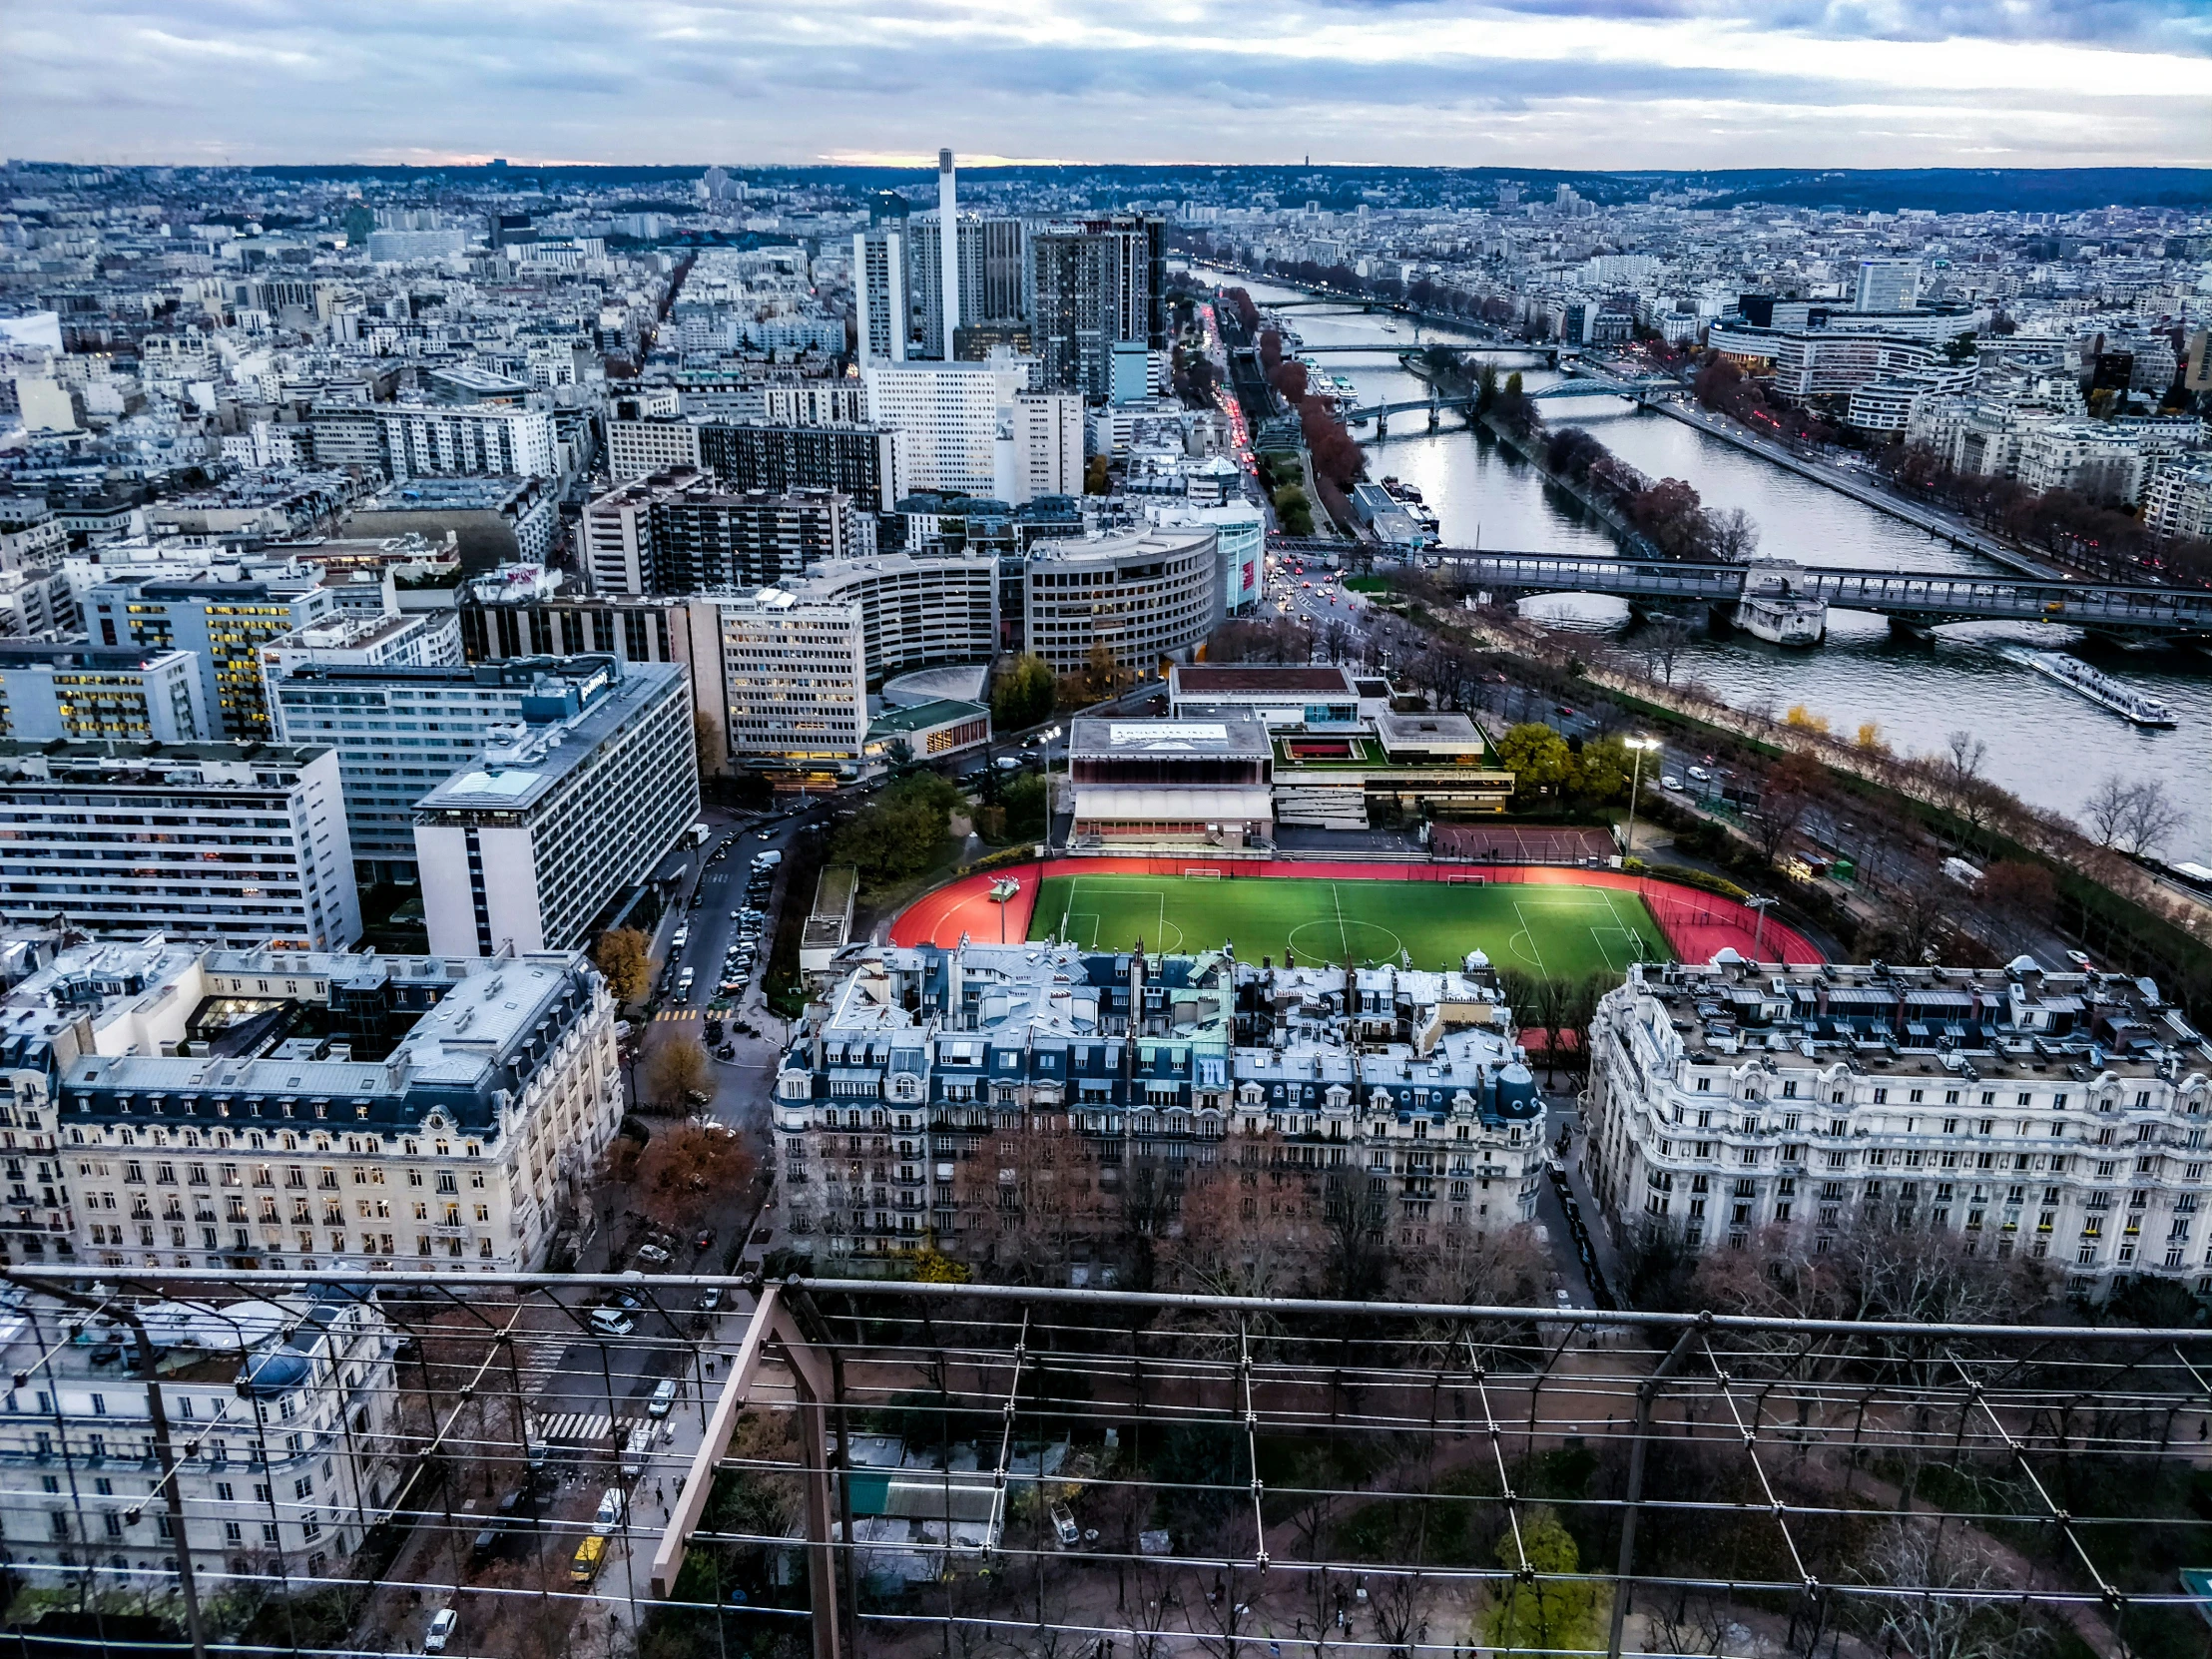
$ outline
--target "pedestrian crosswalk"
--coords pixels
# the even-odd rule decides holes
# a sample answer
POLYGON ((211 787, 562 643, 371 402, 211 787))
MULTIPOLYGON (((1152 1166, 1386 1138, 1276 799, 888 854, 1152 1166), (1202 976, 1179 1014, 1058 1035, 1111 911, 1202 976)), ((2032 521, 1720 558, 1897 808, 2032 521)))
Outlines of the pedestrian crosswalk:
POLYGON ((550 1377, 556 1373, 575 1344, 556 1341, 518 1344, 517 1369, 521 1393, 526 1399, 536 1394, 550 1377))
POLYGON ((601 1444, 617 1433, 623 1436, 642 1419, 634 1416, 612 1417, 605 1413, 564 1412, 538 1415, 533 1418, 534 1437, 543 1443, 601 1444))
POLYGON ((656 1013, 654 1017, 656 1022, 675 1021, 696 1021, 700 1016, 696 1010, 663 1010, 656 1013))

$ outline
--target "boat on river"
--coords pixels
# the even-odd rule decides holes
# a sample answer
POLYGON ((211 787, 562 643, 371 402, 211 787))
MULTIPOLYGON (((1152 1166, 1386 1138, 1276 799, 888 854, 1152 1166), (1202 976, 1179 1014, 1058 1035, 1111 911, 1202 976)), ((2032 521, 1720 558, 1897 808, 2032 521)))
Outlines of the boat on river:
POLYGON ((2171 729, 2178 724, 2166 703, 2110 677, 2067 654, 2048 652, 2005 651, 2005 657, 2055 681, 2089 701, 2118 714, 2137 726, 2155 729, 2171 729))

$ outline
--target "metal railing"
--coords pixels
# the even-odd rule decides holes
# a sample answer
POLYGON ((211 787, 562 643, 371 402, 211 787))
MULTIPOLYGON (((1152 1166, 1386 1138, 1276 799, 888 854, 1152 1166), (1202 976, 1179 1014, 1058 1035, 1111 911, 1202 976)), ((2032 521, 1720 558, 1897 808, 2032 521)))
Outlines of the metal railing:
MULTIPOLYGON (((352 1653, 412 1643, 435 1606, 459 1609, 457 1651, 760 1652, 807 1642, 818 1653, 1211 1654, 1217 1659, 1435 1659, 1469 1650, 1564 1653, 1921 1650, 1931 1618, 2001 1655, 2067 1633, 2101 1654, 2200 1650, 2202 1601, 2177 1576, 2212 1544, 2196 1495, 2212 1438, 2212 1332, 2184 1329, 1749 1317, 1249 1297, 1065 1287, 1059 1287, 822 1280, 398 1273, 342 1282, 375 1297, 400 1351, 379 1449, 405 1472, 392 1521, 344 1555, 227 1549, 221 1514, 192 1488, 172 1524, 191 1544, 207 1652, 352 1653), (570 1576, 606 1488, 628 1494, 604 1565, 570 1576), (476 1543, 503 1495, 538 1491, 526 1528, 476 1543), (601 1334, 588 1309, 615 1295, 639 1301, 630 1334, 601 1334), (289 1647, 268 1637, 311 1607, 318 1633, 289 1647), (639 1424, 664 1425, 635 1457, 625 1451, 639 1424)), ((114 1313, 159 1301, 221 1305, 308 1282, 295 1275, 7 1269, 24 1291, 114 1313)), ((172 1608, 180 1575, 147 1543, 49 1561, 11 1541, 20 1583, 94 1607, 172 1608)), ((37 1500, 30 1468, 0 1463, 0 1511, 37 1500)), ((1263 1275, 1256 1239, 1222 1246, 1221 1274, 1263 1275)), ((1141 1253, 1075 1270, 1088 1279, 1140 1271, 1141 1253)), ((1744 1296, 1785 1296, 1749 1261, 1744 1296)), ((1047 1241, 1017 1238, 1003 1254, 1046 1259, 1047 1241)))

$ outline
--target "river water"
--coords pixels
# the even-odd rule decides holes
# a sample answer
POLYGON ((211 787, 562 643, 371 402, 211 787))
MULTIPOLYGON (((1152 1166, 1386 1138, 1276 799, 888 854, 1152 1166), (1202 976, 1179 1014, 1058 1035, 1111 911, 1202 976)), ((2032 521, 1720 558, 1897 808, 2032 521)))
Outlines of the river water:
MULTIPOLYGON (((1738 707, 1805 708, 1848 736, 1870 720, 1900 753, 1939 753, 1951 732, 1967 728, 1987 744, 1987 775, 2030 803, 2073 815, 2105 776, 2159 779, 2188 818, 2163 854, 2212 864, 2212 657, 2165 650, 2095 651, 2096 666, 2166 701, 2181 724, 2163 733, 2140 730, 2004 657, 2004 649, 2078 646, 2078 631, 2035 624, 1978 624, 1942 628, 1927 643, 1893 635, 1881 616, 1832 609, 1827 642, 1812 651, 1787 651, 1741 635, 1698 637, 1676 662, 1676 681, 1694 680, 1738 707)), ((1743 508, 1761 528, 1760 553, 1813 565, 1972 571, 1998 568, 1876 510, 1675 420, 1609 399, 1589 398, 1546 408, 1550 425, 1580 424, 1649 476, 1687 479, 1711 508, 1743 508)), ((1434 434, 1415 413, 1368 448, 1371 476, 1393 475, 1420 489, 1448 545, 1565 553, 1615 551, 1613 537, 1509 451, 1452 417, 1434 434)), ((1308 346, 1382 340, 1464 340, 1471 336, 1380 315, 1298 309, 1286 314, 1308 346)), ((1317 360, 1377 401, 1424 397, 1426 388, 1388 356, 1323 356, 1317 360)), ((1524 610, 1554 624, 1618 636, 1628 625, 1623 603, 1598 596, 1558 595, 1524 601, 1524 610)), ((1303 297, 1263 282, 1201 271, 1193 274, 1244 285, 1259 302, 1303 297)), ((1558 376, 1529 367, 1523 381, 1533 390, 1558 376)))

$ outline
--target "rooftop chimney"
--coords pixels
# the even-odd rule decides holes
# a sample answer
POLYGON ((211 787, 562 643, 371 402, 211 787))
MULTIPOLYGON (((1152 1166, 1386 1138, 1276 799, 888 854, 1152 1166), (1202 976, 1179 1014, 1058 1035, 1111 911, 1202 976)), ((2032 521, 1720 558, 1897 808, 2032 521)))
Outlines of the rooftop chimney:
POLYGON ((938 198, 940 253, 940 277, 942 328, 942 355, 947 362, 953 360, 955 331, 959 321, 959 262, 955 175, 953 153, 946 147, 939 152, 938 198))

